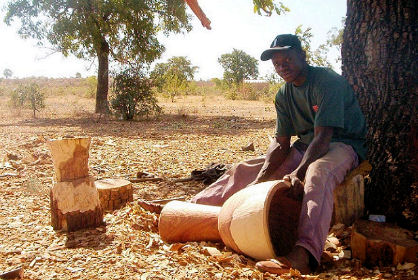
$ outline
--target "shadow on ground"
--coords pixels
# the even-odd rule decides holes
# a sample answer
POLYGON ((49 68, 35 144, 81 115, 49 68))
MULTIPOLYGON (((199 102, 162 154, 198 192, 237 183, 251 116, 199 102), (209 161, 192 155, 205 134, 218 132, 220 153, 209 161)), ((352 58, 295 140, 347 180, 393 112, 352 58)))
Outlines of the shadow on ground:
POLYGON ((136 137, 157 139, 166 136, 181 134, 206 135, 232 135, 241 134, 248 130, 274 128, 274 120, 262 120, 233 116, 187 116, 166 114, 157 118, 138 121, 128 121, 116 120, 100 117, 94 114, 90 114, 79 118, 43 118, 20 120, 16 122, 8 122, 0 125, 0 127, 38 127, 42 133, 47 127, 55 132, 61 128, 79 128, 86 134, 90 136, 136 137))

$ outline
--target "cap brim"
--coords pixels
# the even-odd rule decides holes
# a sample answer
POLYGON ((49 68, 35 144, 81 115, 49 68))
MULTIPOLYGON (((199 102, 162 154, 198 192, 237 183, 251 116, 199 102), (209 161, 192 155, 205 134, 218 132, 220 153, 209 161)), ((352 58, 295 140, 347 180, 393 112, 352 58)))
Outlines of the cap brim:
POLYGON ((270 48, 264 51, 261 55, 261 59, 262 61, 266 61, 272 58, 273 54, 276 52, 290 49, 292 47, 290 46, 282 46, 278 47, 270 48))

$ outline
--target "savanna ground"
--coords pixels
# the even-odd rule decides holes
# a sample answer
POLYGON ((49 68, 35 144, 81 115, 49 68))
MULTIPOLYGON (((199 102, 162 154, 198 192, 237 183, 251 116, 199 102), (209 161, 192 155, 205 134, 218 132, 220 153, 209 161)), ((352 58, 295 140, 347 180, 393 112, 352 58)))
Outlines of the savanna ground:
MULTIPOLYGON (((219 243, 201 242, 191 242, 183 244, 167 244, 159 238, 157 226, 158 216, 144 210, 135 203, 137 199, 156 199, 184 196, 187 200, 206 186, 199 182, 172 183, 169 179, 188 177, 193 169, 201 169, 212 163, 232 163, 264 153, 269 143, 268 135, 273 134, 275 115, 273 102, 228 100, 218 95, 192 96, 180 97, 173 103, 166 99, 159 98, 164 111, 160 117, 139 121, 122 121, 94 114, 94 100, 79 93, 87 89, 74 89, 62 80, 46 88, 60 88, 46 94, 46 107, 33 119, 30 111, 13 109, 7 106, 8 96, 4 90, 0 100, 0 271, 8 271, 18 267, 24 267, 24 279, 274 279, 278 276, 257 271, 254 267, 255 261, 244 256, 235 254, 219 243), (160 182, 134 183, 134 201, 121 209, 105 214, 106 226, 69 233, 54 231, 50 225, 49 190, 53 183, 53 172, 52 161, 46 145, 47 140, 64 136, 89 136, 92 140, 89 163, 91 175, 97 178, 118 177, 131 177, 139 171, 150 173, 167 179, 160 182), (220 251, 220 255, 210 255, 205 247, 215 247, 220 251), (255 151, 242 151, 241 147, 254 142, 255 151)), ((343 251, 348 245, 350 228, 339 228, 331 235, 340 239, 336 246, 329 243, 328 249, 330 257, 313 275, 303 277, 310 279, 413 279, 417 271, 391 267, 381 268, 364 268, 355 260, 343 257, 343 251)), ((285 279, 300 277, 296 274, 281 276, 285 279)))

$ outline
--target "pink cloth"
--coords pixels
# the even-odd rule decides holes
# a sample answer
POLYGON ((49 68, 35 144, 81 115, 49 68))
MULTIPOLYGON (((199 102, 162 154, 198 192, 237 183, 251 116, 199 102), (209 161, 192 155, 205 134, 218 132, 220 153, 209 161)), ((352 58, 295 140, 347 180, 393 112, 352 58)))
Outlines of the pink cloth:
MULTIPOLYGON (((306 172, 304 194, 301 213, 299 220, 297 245, 306 248, 319 263, 329 229, 333 210, 333 191, 335 187, 343 181, 346 174, 358 165, 358 159, 357 155, 351 146, 339 142, 335 142, 330 144, 328 153, 311 164, 306 172)), ((232 168, 216 181, 204 190, 196 195, 191 201, 195 203, 220 206, 231 196, 236 192, 244 188, 255 179, 257 175, 264 163, 265 157, 260 157, 239 163, 232 168)), ((289 154, 281 166, 274 174, 274 179, 281 179, 285 175, 291 173, 298 166, 302 159, 304 153, 292 147, 289 154)))

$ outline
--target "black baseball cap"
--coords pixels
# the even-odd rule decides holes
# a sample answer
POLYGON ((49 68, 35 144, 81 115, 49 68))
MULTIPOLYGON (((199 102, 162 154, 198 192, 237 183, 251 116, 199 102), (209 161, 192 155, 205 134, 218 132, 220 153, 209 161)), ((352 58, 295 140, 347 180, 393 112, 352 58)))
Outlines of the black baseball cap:
POLYGON ((288 50, 289 49, 302 50, 301 42, 297 36, 292 34, 281 34, 277 36, 276 36, 272 43, 271 42, 270 48, 264 51, 261 55, 261 59, 262 61, 266 61, 272 58, 273 53, 277 52, 278 51, 288 50))

